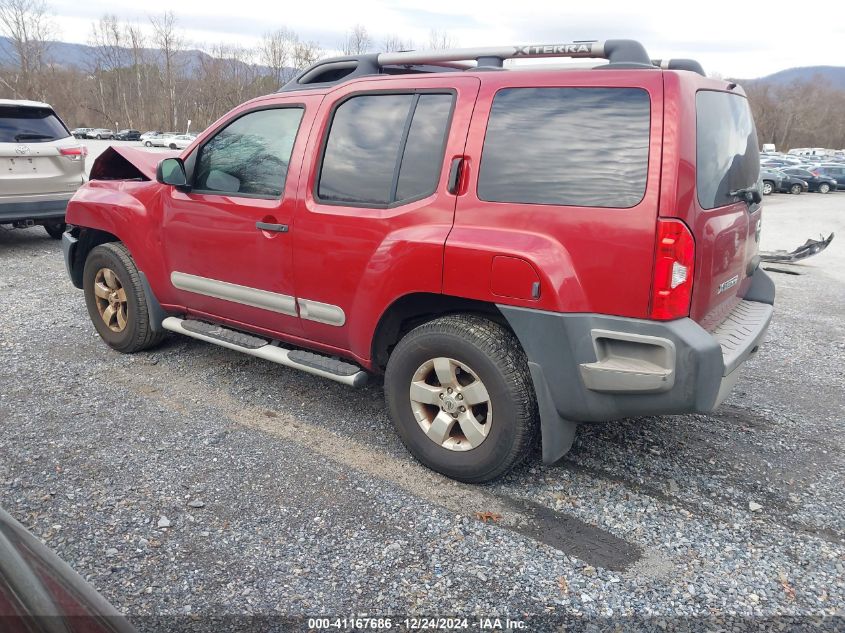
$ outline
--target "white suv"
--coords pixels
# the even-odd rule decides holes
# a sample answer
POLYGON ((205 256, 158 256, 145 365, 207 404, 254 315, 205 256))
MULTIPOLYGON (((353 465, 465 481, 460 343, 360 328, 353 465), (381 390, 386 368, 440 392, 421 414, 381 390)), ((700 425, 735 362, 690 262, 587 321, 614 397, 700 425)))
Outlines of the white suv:
POLYGON ((48 104, 32 101, 0 99, 0 224, 12 224, 18 228, 40 223, 51 237, 59 239, 65 229, 64 220, 67 203, 79 186, 85 182, 85 159, 88 149, 78 142, 48 104))

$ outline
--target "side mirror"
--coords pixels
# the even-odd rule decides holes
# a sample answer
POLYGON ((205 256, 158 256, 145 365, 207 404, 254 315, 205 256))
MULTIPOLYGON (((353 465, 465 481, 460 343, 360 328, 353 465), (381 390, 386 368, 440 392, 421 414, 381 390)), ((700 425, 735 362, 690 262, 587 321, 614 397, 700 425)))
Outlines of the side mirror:
POLYGON ((762 200, 761 194, 758 190, 754 189, 746 192, 745 196, 747 204, 759 204, 762 200))
POLYGON ((163 184, 172 185, 176 187, 184 187, 188 184, 184 164, 180 158, 168 158, 163 160, 158 164, 156 172, 156 180, 163 184))

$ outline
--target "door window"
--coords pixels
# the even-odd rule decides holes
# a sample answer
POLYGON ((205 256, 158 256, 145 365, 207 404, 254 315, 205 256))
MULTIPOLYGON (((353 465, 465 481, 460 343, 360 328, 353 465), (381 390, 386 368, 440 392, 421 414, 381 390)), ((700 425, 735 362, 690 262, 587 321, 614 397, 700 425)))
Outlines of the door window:
POLYGON ((281 197, 284 186, 290 158, 303 112, 301 106, 254 111, 241 116, 219 132, 200 149, 196 164, 194 190, 209 193, 276 199, 281 197))
POLYGON ((317 196, 321 202, 355 206, 384 207, 424 197, 434 192, 441 169, 454 96, 450 94, 417 93, 413 94, 375 94, 355 96, 341 103, 335 111, 326 143, 317 188, 317 196))

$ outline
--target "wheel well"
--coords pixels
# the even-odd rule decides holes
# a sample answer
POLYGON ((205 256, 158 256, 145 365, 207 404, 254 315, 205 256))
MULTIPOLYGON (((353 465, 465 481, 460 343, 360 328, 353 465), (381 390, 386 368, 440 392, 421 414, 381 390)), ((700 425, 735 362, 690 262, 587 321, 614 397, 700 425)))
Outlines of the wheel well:
POLYGON ((82 288, 83 283, 82 278, 85 262, 89 253, 98 245, 110 242, 120 242, 119 238, 107 232, 98 229, 79 227, 75 227, 71 234, 78 239, 74 253, 74 258, 72 264, 71 276, 73 284, 78 288, 82 288))
POLYGON ((433 293, 416 293, 401 297, 388 307, 381 317, 375 331, 372 346, 373 369, 384 371, 393 348, 406 333, 418 326, 446 314, 461 313, 477 314, 511 328, 494 303, 480 301, 433 293))

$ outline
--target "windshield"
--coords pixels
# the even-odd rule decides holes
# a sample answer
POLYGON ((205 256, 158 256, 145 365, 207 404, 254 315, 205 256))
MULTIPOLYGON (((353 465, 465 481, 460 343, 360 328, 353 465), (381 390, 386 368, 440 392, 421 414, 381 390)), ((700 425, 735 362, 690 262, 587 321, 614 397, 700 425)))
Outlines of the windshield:
POLYGON ((735 203, 738 199, 730 193, 755 186, 759 176, 760 167, 757 136, 747 99, 739 95, 714 91, 699 91, 696 96, 697 172, 697 195, 702 208, 709 209, 735 203))
POLYGON ((0 143, 24 143, 47 142, 67 138, 70 134, 67 129, 50 108, 21 107, 17 106, 0 106, 0 143))

